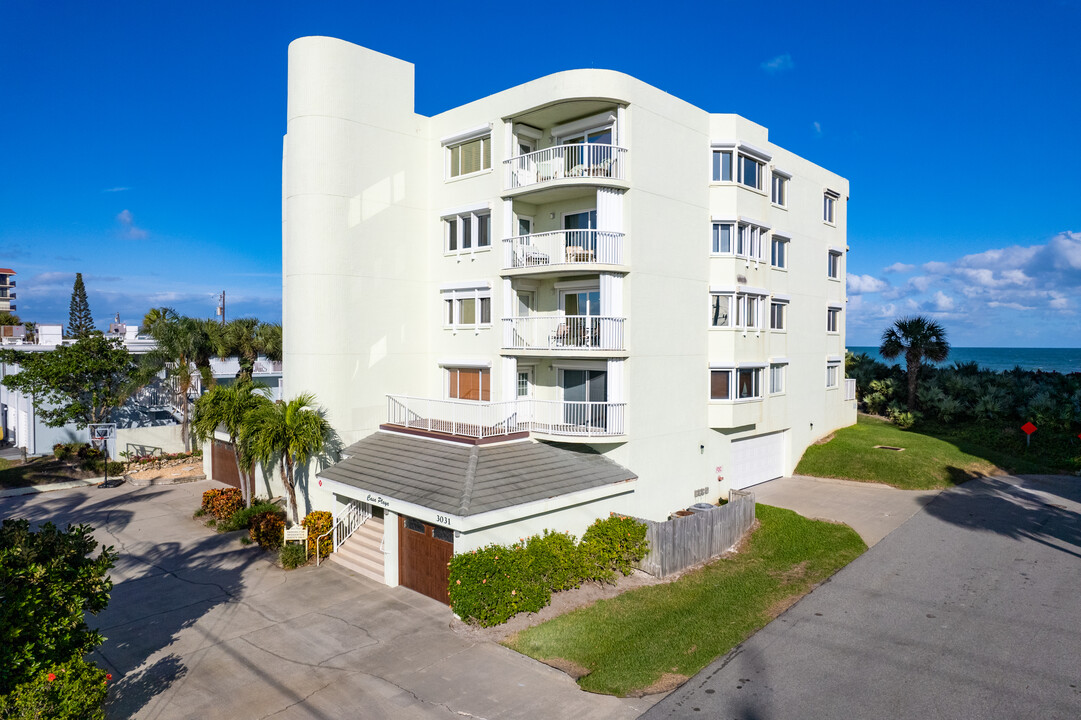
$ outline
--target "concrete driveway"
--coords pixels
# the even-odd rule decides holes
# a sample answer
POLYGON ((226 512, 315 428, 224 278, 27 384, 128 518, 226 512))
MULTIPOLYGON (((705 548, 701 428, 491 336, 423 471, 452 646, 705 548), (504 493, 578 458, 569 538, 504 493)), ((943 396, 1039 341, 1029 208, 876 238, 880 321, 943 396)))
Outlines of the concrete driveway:
POLYGON ((466 640, 449 629, 449 609, 410 590, 388 588, 332 566, 284 572, 273 566, 257 548, 240 546, 237 534, 217 535, 190 518, 204 490, 215 485, 205 481, 168 487, 69 490, 0 499, 0 517, 93 525, 99 540, 117 547, 121 559, 112 573, 114 588, 108 609, 89 621, 108 638, 96 658, 116 677, 110 689, 108 711, 111 718, 463 718, 635 718, 656 699, 621 699, 584 693, 567 675, 492 643, 466 640))
POLYGON ((1001 477, 972 481, 945 492, 863 555, 758 633, 646 712, 644 718, 878 718, 923 720, 929 718, 1081 718, 1081 508, 1081 479, 1074 477, 1001 477))

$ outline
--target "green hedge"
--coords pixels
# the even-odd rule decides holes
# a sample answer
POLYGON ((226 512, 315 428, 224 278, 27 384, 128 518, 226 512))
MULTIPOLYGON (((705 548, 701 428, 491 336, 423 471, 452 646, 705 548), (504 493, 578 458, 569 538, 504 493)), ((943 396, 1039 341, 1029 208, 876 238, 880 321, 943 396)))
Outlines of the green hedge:
POLYGON ((604 520, 598 520, 587 530, 580 544, 571 534, 545 531, 543 535, 530 537, 510 546, 492 545, 453 557, 450 563, 450 605, 459 617, 486 627, 501 624, 519 612, 537 612, 550 602, 552 592, 579 587, 585 581, 613 582, 616 570, 629 575, 633 565, 649 551, 645 540, 646 526, 632 519, 614 515, 604 520))
POLYGON ((15 720, 39 720, 45 718, 53 720, 105 720, 104 703, 107 690, 107 682, 112 676, 96 666, 76 656, 65 663, 44 668, 31 680, 16 686, 10 694, 0 697, 0 718, 15 720))

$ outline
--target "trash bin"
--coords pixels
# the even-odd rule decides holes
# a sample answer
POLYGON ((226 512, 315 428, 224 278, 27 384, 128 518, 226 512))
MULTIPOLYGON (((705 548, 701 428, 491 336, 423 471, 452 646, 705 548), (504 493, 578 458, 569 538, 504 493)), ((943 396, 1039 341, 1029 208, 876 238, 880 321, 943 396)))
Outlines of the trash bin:
POLYGON ((716 508, 716 506, 708 503, 696 503, 687 509, 693 513, 707 512, 711 510, 716 508))

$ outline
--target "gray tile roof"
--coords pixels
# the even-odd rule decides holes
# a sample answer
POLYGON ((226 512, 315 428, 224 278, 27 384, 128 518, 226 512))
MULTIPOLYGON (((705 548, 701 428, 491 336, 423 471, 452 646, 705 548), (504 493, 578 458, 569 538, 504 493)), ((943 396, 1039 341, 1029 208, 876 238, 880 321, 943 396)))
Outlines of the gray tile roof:
POLYGON ((490 445, 460 445, 396 433, 378 432, 344 449, 346 459, 320 472, 321 477, 449 514, 467 516, 505 508, 637 478, 634 473, 585 446, 553 445, 529 440, 490 445))

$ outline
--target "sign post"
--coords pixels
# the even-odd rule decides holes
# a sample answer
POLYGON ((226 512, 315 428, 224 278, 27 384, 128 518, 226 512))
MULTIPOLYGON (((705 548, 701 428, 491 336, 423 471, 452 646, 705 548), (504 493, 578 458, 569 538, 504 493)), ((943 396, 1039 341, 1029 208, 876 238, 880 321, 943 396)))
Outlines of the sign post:
POLYGON ((1030 447, 1031 437, 1033 433, 1038 429, 1032 422, 1026 422, 1021 428, 1026 434, 1026 448, 1030 447))

